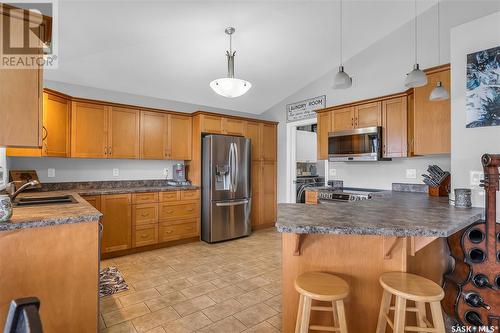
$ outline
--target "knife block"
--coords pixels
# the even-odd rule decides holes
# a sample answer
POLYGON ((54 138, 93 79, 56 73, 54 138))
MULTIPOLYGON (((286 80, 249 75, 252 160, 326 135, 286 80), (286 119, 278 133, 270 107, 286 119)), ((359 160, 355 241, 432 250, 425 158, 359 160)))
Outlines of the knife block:
POLYGON ((433 187, 429 186, 428 191, 429 196, 434 196, 438 197, 440 196, 444 197, 449 196, 449 192, 451 179, 450 175, 443 180, 443 182, 437 187, 433 187))

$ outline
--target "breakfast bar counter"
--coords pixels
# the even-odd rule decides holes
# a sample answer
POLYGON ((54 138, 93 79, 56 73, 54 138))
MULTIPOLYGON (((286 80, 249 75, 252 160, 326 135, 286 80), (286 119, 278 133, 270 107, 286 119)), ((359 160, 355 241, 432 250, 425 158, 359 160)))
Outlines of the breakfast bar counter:
MULTIPOLYGON (((299 298, 294 288, 294 279, 302 273, 309 271, 320 271, 333 273, 345 279, 350 287, 350 294, 345 302, 348 328, 350 332, 375 332, 382 291, 378 279, 383 272, 398 271, 415 273, 441 284, 443 275, 450 266, 446 237, 480 220, 484 209, 461 209, 448 205, 448 198, 430 197, 426 194, 385 191, 374 194, 373 199, 351 202, 329 201, 315 205, 295 204, 279 204, 278 209, 277 231, 282 232, 283 268, 283 332, 294 332, 299 298)), ((314 311, 311 315, 311 324, 331 325, 331 314, 314 311)))

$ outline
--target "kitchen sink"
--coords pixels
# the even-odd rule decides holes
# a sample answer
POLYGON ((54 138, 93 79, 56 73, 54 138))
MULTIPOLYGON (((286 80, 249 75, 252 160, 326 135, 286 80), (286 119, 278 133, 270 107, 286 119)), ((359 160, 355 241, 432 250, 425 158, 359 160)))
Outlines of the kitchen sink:
POLYGON ((33 205, 56 204, 70 204, 79 202, 71 195, 62 195, 60 196, 54 196, 32 197, 21 197, 17 198, 13 201, 14 206, 29 206, 33 205))

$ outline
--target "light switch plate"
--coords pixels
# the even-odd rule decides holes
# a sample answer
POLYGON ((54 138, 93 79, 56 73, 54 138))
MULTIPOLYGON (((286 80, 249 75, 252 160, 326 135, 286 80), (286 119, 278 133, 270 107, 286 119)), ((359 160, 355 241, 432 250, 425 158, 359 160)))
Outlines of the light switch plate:
POLYGON ((406 178, 411 179, 416 179, 417 177, 416 169, 406 169, 406 178))
POLYGON ((331 177, 335 177, 336 175, 336 169, 329 169, 329 176, 331 177))
POLYGON ((472 186, 476 186, 480 185, 480 182, 483 178, 484 180, 484 173, 480 171, 470 171, 470 185, 472 186))
POLYGON ((55 168, 48 168, 47 173, 47 177, 50 178, 54 178, 55 176, 55 168))
POLYGON ((117 168, 113 168, 113 171, 112 172, 114 177, 120 176, 119 175, 119 169, 117 168))
POLYGON ((164 178, 165 177, 167 177, 167 179, 169 175, 169 171, 168 168, 164 168, 163 171, 164 178))

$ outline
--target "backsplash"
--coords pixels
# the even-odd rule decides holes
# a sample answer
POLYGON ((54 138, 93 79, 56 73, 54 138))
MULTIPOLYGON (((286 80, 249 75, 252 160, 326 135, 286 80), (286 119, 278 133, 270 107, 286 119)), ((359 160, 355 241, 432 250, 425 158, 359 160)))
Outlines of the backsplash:
POLYGON ((344 181, 344 186, 349 187, 358 187, 380 189, 391 190, 393 183, 423 184, 421 174, 426 173, 427 168, 431 163, 440 166, 443 170, 450 171, 450 155, 435 155, 433 156, 402 158, 395 158, 391 161, 365 162, 329 162, 329 170, 328 179, 340 179, 344 181), (407 178, 407 170, 414 171, 416 178, 407 178), (331 175, 334 169, 335 176, 331 175))
POLYGON ((162 179, 166 179, 167 177, 164 173, 164 169, 168 170, 168 178, 172 177, 172 169, 173 165, 184 161, 164 160, 140 160, 118 159, 91 159, 69 158, 42 158, 20 157, 8 157, 7 161, 10 170, 22 169, 27 170, 36 170, 41 183, 96 181, 135 180, 162 179), (54 177, 48 177, 49 169, 54 169, 54 177), (118 175, 114 177, 112 169, 118 169, 118 175))

